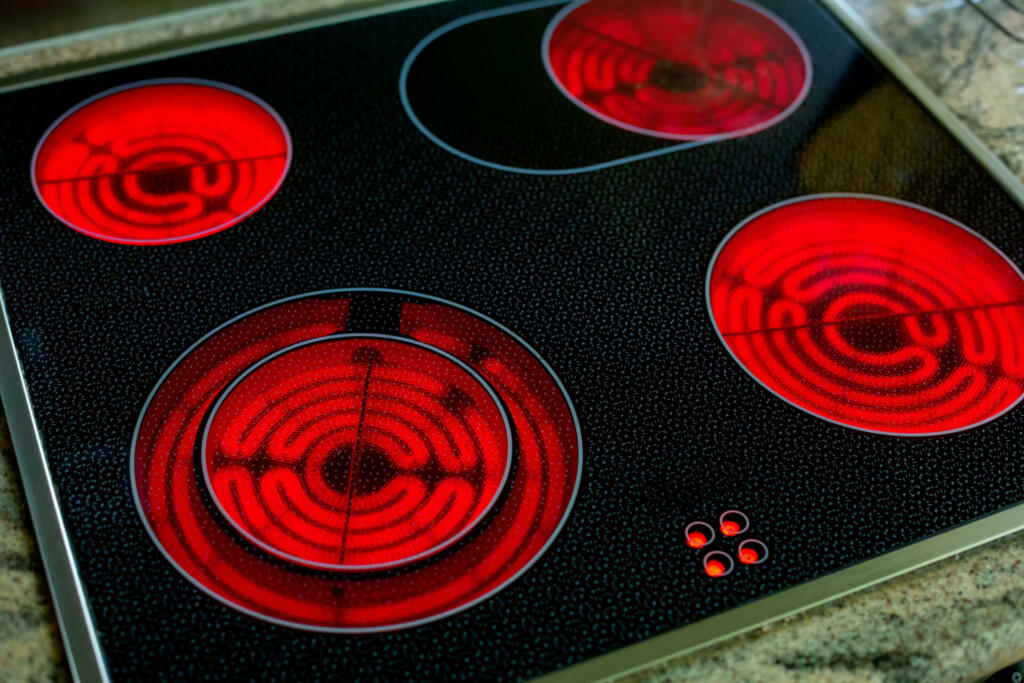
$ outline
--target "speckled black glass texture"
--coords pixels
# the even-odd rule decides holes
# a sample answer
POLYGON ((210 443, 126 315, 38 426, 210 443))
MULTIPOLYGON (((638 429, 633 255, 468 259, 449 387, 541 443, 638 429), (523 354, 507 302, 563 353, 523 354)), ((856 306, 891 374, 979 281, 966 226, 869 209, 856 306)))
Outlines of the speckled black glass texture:
MULTIPOLYGON (((982 428, 942 438, 886 438, 833 425, 786 405, 747 376, 717 339, 706 311, 703 278, 721 237, 746 216, 774 202, 813 192, 854 191, 889 195, 941 211, 982 233, 1018 264, 1024 263, 1021 210, 922 108, 871 59, 823 8, 807 0, 765 1, 802 36, 814 60, 814 81, 806 103, 789 118, 762 133, 589 174, 548 178, 494 171, 454 156, 425 138, 401 109, 397 84, 403 59, 426 34, 444 23, 495 3, 454 2, 235 45, 13 92, 0 98, 0 184, 2 191, 0 281, 63 511, 111 673, 119 679, 516 678, 533 676, 642 640, 1021 502, 1023 410, 1016 410, 982 428), (340 287, 391 287, 435 295, 475 309, 516 331, 550 363, 573 399, 584 434, 584 475, 575 508, 559 538, 537 565, 510 587, 466 613, 412 630, 369 636, 322 635, 275 626, 243 615, 192 588, 158 552, 139 520, 129 488, 129 448, 138 413, 161 374, 190 344, 226 320, 266 302, 308 291, 340 287), (28 172, 33 148, 47 126, 75 103, 105 89, 141 79, 181 76, 218 80, 256 93, 279 111, 292 132, 295 160, 280 193, 245 223, 199 241, 160 247, 131 247, 96 241, 60 225, 34 198, 28 172), (695 519, 713 520, 729 507, 744 510, 771 552, 768 561, 715 581, 701 572, 700 555, 683 544, 683 527, 695 519)), ((587 137, 582 147, 605 159, 634 144, 612 126, 580 124, 577 110, 557 135, 587 137)), ((478 87, 515 89, 524 83, 482 79, 478 87)), ((521 97, 550 101, 531 79, 521 97)), ((487 132, 487 119, 461 122, 487 132)), ((540 146, 531 153, 555 155, 557 148, 540 146)))

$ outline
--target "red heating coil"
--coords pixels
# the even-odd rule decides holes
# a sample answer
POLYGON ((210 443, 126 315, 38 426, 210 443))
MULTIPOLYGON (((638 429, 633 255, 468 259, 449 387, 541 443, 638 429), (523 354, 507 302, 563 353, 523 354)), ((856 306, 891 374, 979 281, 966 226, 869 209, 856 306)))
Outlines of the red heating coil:
MULTIPOLYGON (((546 366, 506 330, 461 308, 409 294, 401 314, 402 334, 411 338, 433 335, 434 344, 449 338, 444 349, 489 382, 507 410, 516 444, 516 465, 497 505, 471 533, 443 551, 404 567, 401 572, 315 570, 277 559, 290 551, 306 565, 312 564, 308 545, 291 546, 274 554, 240 535, 210 498, 196 473, 196 455, 205 418, 220 395, 226 414, 212 417, 210 444, 227 443, 262 457, 254 444, 266 441, 264 465, 246 468, 250 479, 276 455, 284 461, 297 455, 292 449, 307 434, 301 429, 267 428, 242 399, 234 405, 236 390, 254 398, 291 374, 291 359, 302 369, 315 363, 318 352, 293 357, 299 350, 335 347, 349 337, 321 339, 344 331, 351 298, 384 296, 374 292, 349 292, 288 300, 250 313, 214 331, 177 361, 154 392, 141 417, 133 452, 133 486, 142 517, 161 550, 188 579, 219 600, 260 618, 296 627, 345 632, 393 630, 433 620, 469 607, 502 589, 531 565, 548 546, 568 515, 580 475, 579 433, 567 398, 546 366), (231 432, 230 425, 256 424, 269 439, 231 432), (270 355, 314 338, 320 340, 287 352, 268 361, 270 355), (258 376, 259 368, 267 368, 267 377, 258 376), (231 391, 223 392, 244 374, 231 391)), ((456 458, 440 458, 431 466, 441 479, 487 486, 487 468, 472 473, 456 458)), ((422 350, 440 363, 419 377, 426 384, 442 379, 456 383, 462 393, 473 398, 459 366, 436 351, 422 350)), ((305 468, 274 466, 279 475, 289 471, 313 487, 303 494, 325 500, 339 489, 305 468)), ((333 359, 325 378, 336 385, 355 361, 352 352, 333 359)), ((467 432, 482 433, 494 425, 494 412, 482 407, 481 422, 467 432)), ((399 363, 415 359, 382 347, 374 350, 399 363)), ((411 448, 403 463, 414 472, 421 453, 411 448)), ((307 457, 327 457, 328 449, 320 449, 308 439, 307 457)), ((292 523, 289 538, 308 538, 307 530, 292 523)), ((431 393, 416 389, 408 399, 432 401, 431 393)), ((224 471, 217 456, 208 459, 215 472, 224 471)), ((487 496, 462 493, 462 500, 482 501, 487 496)), ((377 456, 376 465, 394 474, 398 465, 383 465, 377 456)), ((382 550, 376 541, 359 549, 382 550)), ((360 494, 371 497, 372 480, 360 494)))
POLYGON ((289 560, 318 567, 351 570, 367 570, 399 565, 431 555, 469 532, 491 508, 501 492, 511 464, 511 442, 503 412, 484 386, 461 365, 418 345, 396 340, 357 336, 333 338, 292 348, 255 368, 238 380, 215 406, 203 444, 204 469, 213 497, 229 519, 245 536, 267 550, 289 560))
POLYGON ((819 417, 863 430, 900 435, 924 435, 967 429, 997 417, 1020 401, 1024 384, 1024 278, 1008 258, 980 236, 949 218, 923 208, 883 198, 860 196, 824 196, 795 200, 760 213, 745 221, 726 238, 712 263, 708 283, 709 306, 715 327, 733 356, 754 378, 785 400, 819 417))
POLYGON ((259 209, 275 193, 283 181, 290 159, 290 140, 283 122, 266 104, 246 93, 216 83, 185 81, 154 81, 131 85, 102 94, 75 107, 55 123, 39 143, 32 165, 32 178, 38 197, 53 215, 77 231, 96 238, 126 244, 166 244, 199 238, 232 226, 259 209))
POLYGON ((561 90, 578 106, 609 123, 639 133, 671 139, 698 140, 714 136, 736 137, 763 130, 782 120, 799 106, 810 87, 811 69, 807 50, 794 32, 779 19, 757 5, 741 0, 591 0, 571 6, 557 16, 548 30, 544 50, 548 72, 561 90))

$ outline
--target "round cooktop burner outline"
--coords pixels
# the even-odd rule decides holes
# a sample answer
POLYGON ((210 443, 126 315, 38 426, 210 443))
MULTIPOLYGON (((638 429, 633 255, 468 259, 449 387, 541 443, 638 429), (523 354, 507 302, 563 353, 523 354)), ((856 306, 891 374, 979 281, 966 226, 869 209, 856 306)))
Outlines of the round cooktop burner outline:
MULTIPOLYGON (((550 80, 569 101, 589 114, 611 125, 639 134, 671 140, 688 141, 715 141, 747 136, 771 128, 786 119, 802 105, 809 93, 813 79, 813 64, 809 51, 797 32, 786 22, 768 9, 748 0, 724 0, 750 10, 764 17, 781 31, 795 46, 804 66, 803 84, 788 105, 780 110, 778 105, 772 103, 772 108, 780 111, 771 117, 734 130, 711 132, 690 132, 676 133, 627 122, 586 103, 570 91, 558 74, 551 58, 551 41, 556 31, 567 17, 585 5, 601 0, 575 0, 557 13, 550 21, 543 35, 541 46, 541 58, 550 80)), ((636 46, 627 46, 619 41, 604 36, 607 40, 623 46, 626 50, 653 58, 658 57, 636 46)), ((676 81, 684 79, 685 74, 677 75, 676 81)), ((704 73, 702 83, 711 80, 704 73)), ((660 60, 665 64, 675 64, 669 60, 660 60)), ((748 93, 752 99, 757 99, 754 93, 748 93)))
MULTIPOLYGON (((547 362, 522 338, 490 317, 464 306, 434 296, 394 289, 361 287, 314 291, 269 302, 232 318, 205 334, 181 354, 160 377, 144 403, 133 435, 129 475, 133 499, 147 533, 160 553, 175 570, 198 589, 226 606, 257 619, 284 626, 313 632, 358 634, 394 631, 414 627, 452 616, 480 604, 518 580, 547 552, 564 527, 573 509, 581 484, 584 453, 579 421, 573 404, 563 384, 547 362), (542 544, 529 552, 525 562, 501 561, 500 566, 511 572, 507 576, 499 573, 500 579, 495 585, 488 585, 485 592, 455 606, 438 612, 383 624, 351 626, 328 625, 279 616, 249 605, 238 592, 223 594, 204 583, 203 577, 193 575, 182 565, 160 537, 140 496, 139 449, 147 416, 176 370, 192 362, 195 353, 206 350, 204 345, 228 330, 253 320, 257 316, 272 315, 278 307, 302 305, 334 306, 349 299, 374 295, 384 295, 422 303, 426 307, 450 310, 459 316, 482 323, 484 328, 493 330, 522 352, 547 378, 571 429, 571 438, 562 442, 565 447, 566 483, 570 485, 551 529, 544 534, 542 544)), ((357 575, 341 572, 327 572, 288 565, 282 568, 282 562, 247 544, 246 560, 254 559, 253 551, 257 551, 271 564, 261 567, 278 573, 286 572, 291 586, 296 576, 305 576, 333 588, 328 591, 318 585, 314 597, 333 600, 362 581, 357 575)), ((488 533, 510 501, 506 500, 491 513, 492 520, 467 539, 437 556, 400 570, 364 574, 368 581, 380 578, 418 576, 422 570, 424 581, 440 575, 449 561, 488 533)), ((520 451, 515 477, 527 466, 520 451)), ((499 372, 510 370, 499 360, 489 371, 499 372)), ((399 595, 397 609, 406 605, 408 596, 399 595)), ((191 455, 191 479, 195 479, 195 456, 191 455)), ((241 545, 227 549, 237 555, 241 545)), ((334 606, 332 614, 337 617, 341 608, 334 606)), ((163 504, 163 515, 172 509, 163 504)), ((496 561, 493 557, 487 566, 493 568, 496 561)), ((337 323, 323 323, 335 330, 337 323)), ((222 533, 227 529, 213 523, 222 533)), ((503 399, 507 411, 509 406, 507 399, 503 399)), ((515 380, 510 374, 504 379, 515 380)), ((519 419, 510 414, 513 422, 519 419)))
MULTIPOLYGON (((930 208, 899 199, 863 193, 819 193, 796 197, 770 205, 747 217, 729 231, 717 246, 708 266, 705 281, 705 302, 712 327, 719 340, 736 363, 763 388, 786 403, 817 418, 847 428, 874 434, 902 437, 927 437, 948 435, 982 426, 1007 414, 1024 401, 1024 382, 1018 389, 1016 398, 997 411, 970 423, 946 429, 935 429, 928 431, 899 431, 871 427, 841 420, 805 406, 771 386, 748 366, 737 354, 723 333, 715 316, 712 291, 712 281, 716 265, 723 251, 735 235, 747 226, 775 211, 795 205, 825 200, 860 200, 888 204, 924 214, 964 233, 967 238, 975 240, 1000 263, 1007 265, 1016 276, 1018 286, 1024 291, 1024 273, 1001 249, 975 230, 948 216, 930 208)), ((901 319, 976 311, 980 309, 994 309, 1024 307, 1024 298, 1009 301, 978 304, 967 308, 902 312, 880 317, 901 319)), ((769 334, 782 331, 814 327, 841 327, 838 319, 796 326, 789 325, 779 328, 731 332, 728 336, 769 334)), ((847 320, 856 323, 862 318, 847 320)), ((872 319, 877 316, 868 316, 863 319, 872 319)))
MULTIPOLYGON (((50 215, 71 229, 89 237, 119 244, 148 246, 172 244, 203 238, 237 225, 252 216, 277 194, 289 173, 293 157, 293 144, 287 124, 274 108, 261 98, 236 86, 207 79, 184 77, 170 77, 136 81, 111 88, 95 94, 78 103, 60 115, 44 132, 35 146, 29 168, 30 181, 37 199, 50 215), (38 163, 51 136, 77 114, 109 97, 145 88, 176 85, 210 89, 238 97, 257 108, 269 118, 263 124, 273 122, 284 146, 283 150, 240 158, 226 158, 210 161, 122 170, 79 177, 39 178, 38 163), (112 196, 126 193, 122 182, 129 176, 134 177, 132 189, 137 197, 117 197, 115 203, 121 205, 120 211, 135 211, 129 204, 133 201, 149 201, 138 212, 145 213, 153 207, 162 208, 167 205, 166 194, 183 194, 185 184, 195 181, 182 178, 169 179, 177 186, 170 193, 152 192, 144 174, 156 174, 178 169, 216 168, 226 165, 234 166, 238 175, 244 161, 250 185, 255 185, 261 172, 257 165, 281 158, 283 162, 278 170, 269 169, 263 172, 278 175, 274 183, 264 183, 265 192, 255 199, 245 198, 246 209, 239 211, 226 206, 220 211, 232 215, 217 223, 189 232, 180 230, 189 218, 164 227, 143 226, 126 222, 119 217, 110 218, 106 205, 90 200, 99 219, 123 221, 114 228, 97 225, 83 225, 50 204, 59 200, 57 195, 48 196, 41 186, 72 188, 71 183, 108 178, 121 178, 118 190, 109 190, 112 196), (121 232, 144 229, 167 231, 167 236, 153 237, 125 235, 121 232)), ((156 149, 161 156, 199 153, 194 149, 156 149)), ((211 198, 216 196, 219 173, 213 184, 203 189, 211 198)), ((216 201, 231 201, 224 193, 237 191, 238 183, 236 178, 235 185, 224 190, 216 201)), ((187 185, 188 199, 193 204, 198 195, 192 185, 187 185)), ((207 147, 211 141, 190 137, 190 141, 207 147)))
POLYGON ((356 332, 324 336, 306 340, 278 350, 250 366, 223 389, 211 408, 204 422, 202 437, 200 441, 200 466, 207 491, 219 511, 238 533, 267 552, 300 565, 333 571, 356 572, 373 571, 410 565, 422 559, 432 556, 453 545, 473 531, 490 513, 503 494, 511 472, 514 455, 514 442, 507 412, 501 401, 489 384, 472 368, 451 354, 413 339, 393 335, 356 332), (502 477, 483 509, 476 513, 470 523, 442 542, 409 556, 387 562, 360 565, 319 562, 289 554, 259 539, 249 530, 245 528, 225 509, 210 479, 209 454, 208 444, 211 427, 221 407, 235 389, 260 368, 283 356, 302 348, 333 341, 334 340, 387 340, 415 347, 436 355, 451 363, 474 379, 491 399, 503 422, 507 443, 502 477))
POLYGON ((721 138, 705 138, 698 140, 682 141, 656 149, 599 162, 574 167, 551 169, 517 166, 488 160, 466 152, 442 139, 427 126, 418 116, 410 98, 408 85, 413 67, 422 52, 436 40, 450 32, 481 20, 490 19, 555 5, 562 4, 562 0, 535 0, 528 2, 471 13, 446 23, 429 33, 415 45, 403 62, 398 81, 399 99, 406 114, 415 127, 431 142, 447 152, 463 160, 492 169, 506 172, 542 176, 562 176, 589 173, 671 154, 713 143, 721 138))

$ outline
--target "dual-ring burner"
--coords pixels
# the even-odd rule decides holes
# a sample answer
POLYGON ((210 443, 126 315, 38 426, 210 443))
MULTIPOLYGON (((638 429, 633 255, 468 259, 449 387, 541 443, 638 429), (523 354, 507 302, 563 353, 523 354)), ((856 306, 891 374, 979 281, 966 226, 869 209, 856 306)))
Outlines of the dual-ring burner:
POLYGON ((342 290, 288 299, 247 313, 210 333, 174 363, 155 389, 141 415, 133 448, 132 485, 144 521, 161 550, 188 579, 221 601, 261 618, 303 628, 350 632, 389 630, 423 623, 464 609, 506 587, 539 558, 561 528, 573 502, 581 470, 580 440, 573 409, 559 381, 540 358, 508 330, 469 310, 428 297, 393 291, 342 290))
POLYGON ((719 247, 707 276, 708 306, 718 334, 737 362, 765 387, 792 404, 822 418, 862 430, 897 435, 931 435, 967 429, 992 420, 1016 405, 1024 394, 1024 278, 1016 266, 992 244, 954 220, 921 207, 879 197, 852 195, 829 195, 796 200, 766 209, 737 226, 719 247))
POLYGON ((800 106, 811 84, 811 60, 799 36, 780 19, 759 6, 740 0, 683 0, 590 0, 568 6, 549 26, 544 42, 545 62, 553 82, 578 106, 613 125, 645 135, 682 140, 698 140, 716 136, 733 137, 751 134, 776 124, 800 106))
POLYGON ((54 123, 41 139, 32 161, 32 181, 40 201, 55 217, 77 231, 99 239, 126 244, 166 244, 199 238, 232 226, 259 209, 279 189, 290 163, 291 143, 285 123, 266 103, 247 93, 222 84, 193 80, 166 80, 132 84, 97 95, 73 108, 54 123))

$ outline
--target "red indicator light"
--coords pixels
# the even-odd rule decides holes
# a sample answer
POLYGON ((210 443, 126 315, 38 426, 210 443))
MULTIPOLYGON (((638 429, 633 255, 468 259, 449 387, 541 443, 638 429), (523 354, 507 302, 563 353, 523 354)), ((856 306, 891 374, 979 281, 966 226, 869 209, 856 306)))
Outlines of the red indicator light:
POLYGON ((735 567, 732 558, 724 552, 718 551, 712 551, 706 555, 703 561, 704 570, 707 575, 716 578, 723 577, 731 573, 735 567))
POLYGON ((748 565, 759 564, 767 559, 768 553, 767 547, 762 541, 755 539, 748 539, 740 543, 738 550, 738 557, 740 562, 748 565))
POLYGON ((712 542, 715 536, 714 529, 707 523, 700 521, 695 521, 687 525, 684 531, 686 542, 689 547, 698 549, 703 547, 712 542))
POLYGON ((184 80, 143 82, 104 93, 75 107, 50 128, 38 145, 32 164, 32 180, 40 201, 57 218, 77 231, 99 239, 126 244, 165 244, 196 239, 230 227, 259 209, 280 187, 292 156, 290 139, 283 121, 264 103, 253 96, 221 84, 184 80))
POLYGON ((861 430, 898 435, 927 435, 963 430, 990 421, 1020 402, 1024 387, 1024 277, 1005 255, 977 234, 949 218, 923 208, 889 199, 855 195, 828 195, 791 201, 765 210, 746 220, 723 241, 710 267, 707 296, 712 318, 722 341, 742 367, 769 390, 790 403, 818 417, 861 430))
POLYGON ((458 306, 415 294, 361 290, 324 293, 286 300, 250 312, 207 335, 174 363, 146 403, 132 448, 132 483, 139 511, 154 541, 179 571, 208 594, 246 613, 287 626, 337 632, 389 631, 435 620, 462 610, 496 593, 526 571, 551 544, 571 510, 581 471, 580 437, 569 399, 547 365, 506 328, 458 306), (400 298, 400 318, 380 334, 347 332, 350 309, 394 311, 400 298))
POLYGON ((748 517, 742 512, 738 510, 729 510, 720 515, 719 520, 719 527, 724 536, 730 537, 739 535, 745 532, 749 529, 750 523, 748 517))
POLYGON ((704 546, 708 543, 707 537, 701 532, 696 531, 690 533, 687 538, 687 544, 693 548, 700 548, 704 546))
POLYGON ((554 18, 545 37, 543 53, 550 77, 572 102, 606 122, 637 133, 680 140, 697 140, 718 135, 733 137, 755 133, 783 120, 801 104, 809 89, 811 73, 809 54, 797 35, 783 21, 756 4, 742 0, 718 0, 713 3, 682 3, 675 0, 593 0, 571 4, 554 18))

